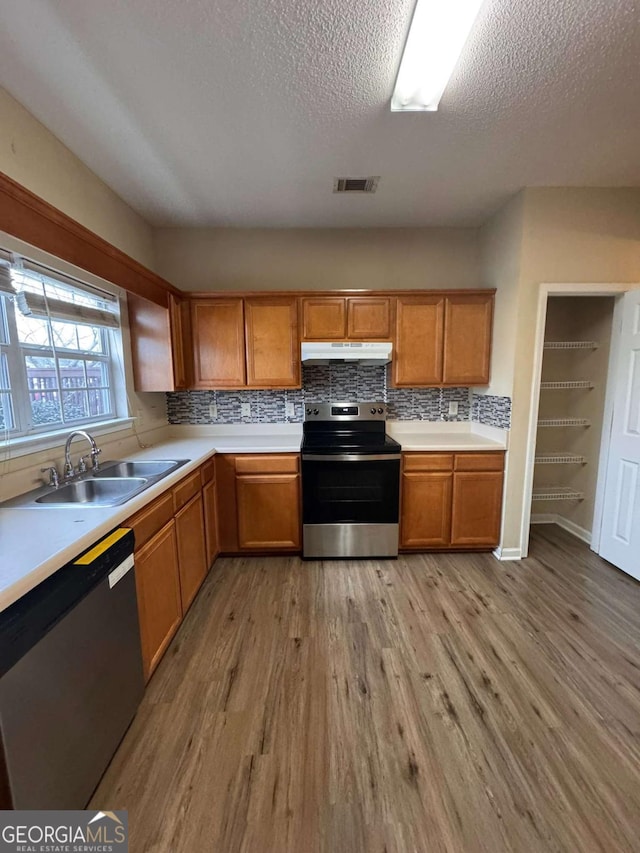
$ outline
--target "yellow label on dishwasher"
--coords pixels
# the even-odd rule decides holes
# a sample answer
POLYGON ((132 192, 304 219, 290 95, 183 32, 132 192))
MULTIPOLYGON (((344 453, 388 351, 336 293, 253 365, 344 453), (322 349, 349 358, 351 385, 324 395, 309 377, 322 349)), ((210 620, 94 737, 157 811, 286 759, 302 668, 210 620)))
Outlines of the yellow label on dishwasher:
POLYGON ((80 558, 74 561, 74 565, 89 565, 129 532, 131 528, 119 528, 97 544, 80 558))

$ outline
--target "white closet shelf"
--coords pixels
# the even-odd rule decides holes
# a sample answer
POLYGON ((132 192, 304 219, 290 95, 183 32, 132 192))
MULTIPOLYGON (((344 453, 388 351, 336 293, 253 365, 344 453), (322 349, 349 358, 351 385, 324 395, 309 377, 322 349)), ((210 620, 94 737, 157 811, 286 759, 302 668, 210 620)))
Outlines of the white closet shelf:
POLYGON ((588 427, 592 424, 588 419, 582 418, 577 418, 568 417, 564 418, 558 418, 542 419, 538 420, 538 427, 544 428, 551 427, 588 427))
POLYGON ((578 501, 584 499, 584 493, 568 487, 554 486, 552 487, 538 487, 533 490, 532 499, 534 501, 550 500, 551 501, 560 501, 569 500, 578 501))
POLYGON ((535 464, 586 464, 586 458, 582 455, 570 453, 553 452, 553 453, 538 454, 535 458, 535 464))
POLYGON ((599 343, 594 341, 544 341, 544 349, 565 350, 574 350, 578 349, 591 350, 599 348, 599 343))
POLYGON ((542 381, 540 386, 542 390, 579 389, 591 389, 594 387, 594 383, 589 380, 564 380, 562 381, 542 381))

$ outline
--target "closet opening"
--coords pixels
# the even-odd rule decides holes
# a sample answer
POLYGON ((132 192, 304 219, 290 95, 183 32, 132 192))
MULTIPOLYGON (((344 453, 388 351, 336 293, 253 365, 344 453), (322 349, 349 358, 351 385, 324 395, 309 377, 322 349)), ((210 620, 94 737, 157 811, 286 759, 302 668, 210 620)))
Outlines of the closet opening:
POLYGON ((546 316, 535 450, 530 524, 556 524, 589 544, 592 540, 599 462, 604 418, 615 296, 555 296, 549 293, 546 316))

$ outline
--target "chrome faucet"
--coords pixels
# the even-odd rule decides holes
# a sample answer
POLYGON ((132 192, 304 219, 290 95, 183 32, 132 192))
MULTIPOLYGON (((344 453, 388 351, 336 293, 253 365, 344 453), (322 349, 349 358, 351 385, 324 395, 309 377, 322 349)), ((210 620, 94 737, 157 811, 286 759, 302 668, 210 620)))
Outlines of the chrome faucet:
MULTIPOLYGON (((65 446, 64 479, 67 480, 75 476, 76 472, 71 461, 70 454, 70 448, 72 440, 76 436, 81 436, 85 438, 90 442, 91 448, 90 454, 92 461, 92 469, 96 472, 99 468, 98 456, 101 452, 92 436, 84 430, 76 430, 71 432, 67 438, 65 446)), ((84 457, 82 457, 79 473, 82 473, 82 469, 86 470, 86 466, 84 463, 84 457)))

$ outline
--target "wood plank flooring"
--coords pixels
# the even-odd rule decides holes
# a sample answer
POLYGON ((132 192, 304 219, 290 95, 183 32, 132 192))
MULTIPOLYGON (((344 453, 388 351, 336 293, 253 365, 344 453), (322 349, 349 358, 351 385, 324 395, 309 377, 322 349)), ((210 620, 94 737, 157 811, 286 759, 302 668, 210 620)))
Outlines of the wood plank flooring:
POLYGON ((499 851, 640 851, 640 585, 593 554, 586 546, 554 526, 536 526, 528 560, 502 564, 487 554, 406 555, 395 561, 303 562, 295 558, 219 559, 149 686, 142 707, 91 802, 96 809, 128 809, 132 852, 192 853, 416 853, 499 851))

